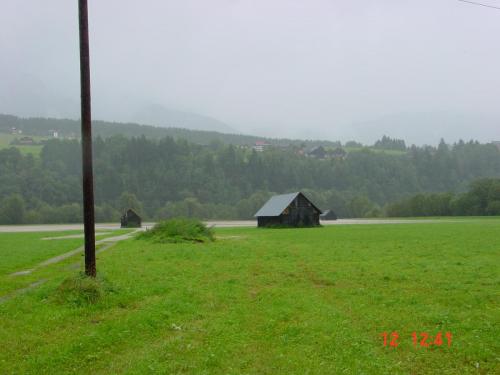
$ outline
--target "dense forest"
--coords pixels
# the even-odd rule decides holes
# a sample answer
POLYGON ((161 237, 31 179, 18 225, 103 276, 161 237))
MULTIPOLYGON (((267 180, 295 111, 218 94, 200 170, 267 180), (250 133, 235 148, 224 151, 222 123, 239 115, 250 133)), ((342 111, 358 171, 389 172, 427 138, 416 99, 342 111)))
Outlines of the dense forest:
POLYGON ((429 216, 485 216, 500 215, 500 178, 484 178, 472 182, 469 190, 463 193, 421 193, 394 203, 388 204, 385 211, 387 215, 392 217, 429 216))
MULTIPOLYGON (((202 145, 167 137, 156 140, 140 137, 113 136, 108 138, 97 137, 94 142, 96 221, 116 221, 123 210, 129 207, 136 208, 147 220, 177 216, 194 216, 202 218, 242 219, 251 217, 271 194, 302 190, 322 209, 333 209, 339 217, 363 217, 406 214, 415 215, 413 211, 398 211, 394 203, 420 193, 464 193, 473 181, 479 178, 500 176, 500 150, 494 145, 475 142, 461 142, 451 145, 441 142, 438 147, 410 147, 405 152, 395 154, 366 150, 351 152, 345 158, 320 160, 302 155, 298 146, 270 147, 263 152, 218 142, 202 145)), ((39 156, 25 155, 13 147, 0 151, 0 223, 77 222, 81 220, 81 171, 80 146, 78 140, 50 140, 44 146, 39 156)), ((464 211, 463 214, 475 214, 480 211, 464 211)))

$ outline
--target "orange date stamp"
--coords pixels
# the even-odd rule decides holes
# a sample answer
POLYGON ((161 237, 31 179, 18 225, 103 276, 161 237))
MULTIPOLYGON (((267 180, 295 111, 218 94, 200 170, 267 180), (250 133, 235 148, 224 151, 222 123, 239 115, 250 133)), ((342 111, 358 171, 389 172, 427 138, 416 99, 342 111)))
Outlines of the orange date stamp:
MULTIPOLYGON (((422 332, 418 333, 415 330, 410 337, 415 348, 420 347, 426 348, 433 347, 439 347, 445 345, 451 348, 452 340, 452 332, 444 332, 446 333, 439 332, 433 336, 426 332, 422 332)), ((404 338, 396 331, 388 333, 389 332, 384 332, 379 335, 383 338, 383 346, 391 348, 397 348, 400 343, 404 338)))

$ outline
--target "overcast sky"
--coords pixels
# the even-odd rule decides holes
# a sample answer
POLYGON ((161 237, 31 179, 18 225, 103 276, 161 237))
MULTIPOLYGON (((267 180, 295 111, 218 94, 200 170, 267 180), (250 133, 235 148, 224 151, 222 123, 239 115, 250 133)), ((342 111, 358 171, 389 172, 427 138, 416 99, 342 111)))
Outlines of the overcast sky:
MULTIPOLYGON (((393 136, 406 136, 410 141, 434 143, 442 136, 452 141, 460 137, 490 140, 500 136, 500 11, 452 0, 204 0, 98 0, 89 0, 91 39, 91 63, 94 119, 130 120, 135 112, 150 104, 159 104, 169 108, 194 112, 221 120, 240 132, 280 137, 371 140, 391 130, 393 136), (484 123, 473 126, 465 122, 438 127, 449 114, 453 117, 485 118, 484 123), (407 118, 427 119, 418 138, 414 123, 407 118)), ((0 16, 0 111, 27 116, 42 115, 78 118, 79 93, 77 0, 2 0, 0 16)), ((500 6, 499 0, 483 0, 490 4, 500 6)))

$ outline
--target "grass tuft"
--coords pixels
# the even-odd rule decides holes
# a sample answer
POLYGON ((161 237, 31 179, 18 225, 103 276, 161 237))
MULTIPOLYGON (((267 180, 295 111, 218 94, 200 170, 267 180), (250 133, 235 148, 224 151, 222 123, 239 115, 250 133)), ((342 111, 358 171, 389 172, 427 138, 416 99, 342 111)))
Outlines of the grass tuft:
POLYGON ((102 299, 106 292, 111 292, 113 289, 109 282, 100 276, 94 278, 87 276, 82 272, 76 275, 72 276, 65 279, 58 288, 54 298, 56 302, 63 304, 67 303, 78 306, 84 306, 97 303, 98 301, 102 299))
POLYGON ((138 235, 137 239, 146 239, 158 243, 171 243, 194 242, 202 243, 216 240, 215 239, 213 229, 208 227, 202 222, 200 220, 188 218, 176 218, 159 222, 153 228, 138 235))

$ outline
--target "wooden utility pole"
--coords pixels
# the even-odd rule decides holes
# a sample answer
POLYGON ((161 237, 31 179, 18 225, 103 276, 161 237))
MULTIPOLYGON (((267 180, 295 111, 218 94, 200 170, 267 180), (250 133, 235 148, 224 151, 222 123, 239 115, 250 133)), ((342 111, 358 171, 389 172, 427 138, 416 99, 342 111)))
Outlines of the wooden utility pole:
POLYGON ((79 31, 80 63, 81 99, 81 134, 82 156, 83 196, 84 231, 85 243, 85 275, 92 277, 96 277, 95 246, 95 231, 94 208, 93 176, 92 157, 91 111, 90 67, 89 48, 88 17, 88 11, 87 0, 79 0, 79 31))

